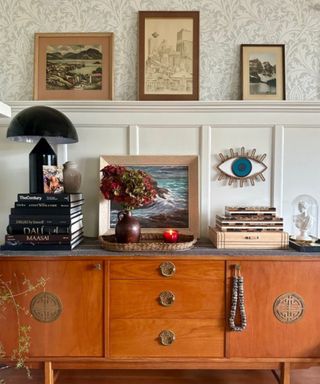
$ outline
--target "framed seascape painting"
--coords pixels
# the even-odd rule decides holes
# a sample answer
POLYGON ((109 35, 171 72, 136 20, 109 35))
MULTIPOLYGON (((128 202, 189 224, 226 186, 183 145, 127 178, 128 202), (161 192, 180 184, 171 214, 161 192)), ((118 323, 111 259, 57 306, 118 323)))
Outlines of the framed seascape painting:
POLYGON ((139 11, 139 100, 199 100, 199 11, 139 11))
POLYGON ((34 100, 112 100, 113 96, 113 33, 35 33, 34 85, 34 100))
POLYGON ((241 45, 241 66, 242 88, 242 99, 247 100, 285 100, 285 45, 262 45, 241 45))
MULTIPOLYGON (((142 232, 163 232, 165 228, 178 229, 181 233, 192 234, 197 237, 199 236, 199 214, 198 191, 198 156, 109 156, 105 155, 100 157, 100 170, 109 164, 124 166, 130 168, 142 170, 150 175, 153 181, 153 185, 157 192, 156 200, 149 205, 140 208, 134 209, 133 216, 139 220, 141 226, 142 232)), ((113 234, 117 219, 117 214, 122 208, 113 201, 105 200, 102 194, 100 194, 99 215, 99 235, 113 234)))

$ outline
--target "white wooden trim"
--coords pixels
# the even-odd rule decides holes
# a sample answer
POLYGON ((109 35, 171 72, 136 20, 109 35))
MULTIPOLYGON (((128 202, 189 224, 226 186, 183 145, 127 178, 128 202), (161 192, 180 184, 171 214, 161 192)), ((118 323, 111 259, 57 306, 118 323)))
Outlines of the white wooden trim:
POLYGON ((210 214, 211 180, 210 176, 211 174, 211 130, 212 132, 211 126, 207 125, 203 125, 200 130, 200 186, 201 184, 200 193, 200 215, 201 221, 200 220, 201 235, 208 237, 208 228, 210 221, 210 214))
POLYGON ((271 195, 271 205, 277 208, 277 215, 282 217, 283 211, 283 187, 284 165, 284 125, 275 125, 273 128, 273 145, 272 168, 272 172, 271 195))
POLYGON ((129 129, 128 134, 128 141, 129 139, 128 148, 129 148, 128 153, 130 155, 139 155, 139 126, 135 125, 131 125, 127 128, 129 129))
POLYGON ((254 119, 248 123, 240 123, 218 124, 214 124, 214 128, 217 129, 236 129, 234 128, 243 129, 249 129, 247 128, 253 129, 268 128, 272 128, 274 124, 267 123, 263 124, 259 123, 260 124, 253 123, 254 119))
MULTIPOLYGON (((150 127, 165 128, 175 127, 180 128, 189 128, 207 125, 223 128, 233 127, 258 129, 277 124, 291 127, 296 126, 310 125, 320 129, 320 102, 274 101, 270 102, 260 101, 170 101, 153 102, 141 101, 33 101, 22 101, 20 102, 10 102, 13 115, 28 107, 38 105, 46 105, 58 109, 67 115, 78 129, 85 128, 116 128, 134 126, 146 128, 150 127), (313 123, 319 121, 318 125, 313 123)), ((1 120, 1 126, 7 126, 9 119, 5 118, 1 120)))
POLYGON ((0 101, 0 117, 10 117, 11 115, 11 107, 8 105, 0 101))
POLYGON ((236 100, 206 101, 96 101, 98 100, 90 101, 35 101, 31 100, 29 101, 16 101, 8 102, 12 108, 12 112, 16 113, 21 110, 30 106, 39 105, 47 105, 65 112, 109 112, 160 112, 168 112, 201 113, 205 112, 212 113, 222 112, 241 113, 256 112, 262 110, 266 112, 275 112, 279 113, 288 112, 296 114, 305 112, 312 113, 320 113, 320 101, 258 101, 236 100))

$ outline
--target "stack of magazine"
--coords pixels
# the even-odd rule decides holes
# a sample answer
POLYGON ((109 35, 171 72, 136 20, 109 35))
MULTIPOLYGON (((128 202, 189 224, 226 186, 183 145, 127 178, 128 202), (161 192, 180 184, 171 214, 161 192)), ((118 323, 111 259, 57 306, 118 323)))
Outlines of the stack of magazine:
POLYGON ((5 244, 0 248, 4 250, 70 250, 77 246, 83 240, 83 219, 82 206, 84 202, 82 193, 40 193, 34 194, 23 193, 19 194, 9 217, 9 224, 7 228, 7 234, 5 237, 5 244))

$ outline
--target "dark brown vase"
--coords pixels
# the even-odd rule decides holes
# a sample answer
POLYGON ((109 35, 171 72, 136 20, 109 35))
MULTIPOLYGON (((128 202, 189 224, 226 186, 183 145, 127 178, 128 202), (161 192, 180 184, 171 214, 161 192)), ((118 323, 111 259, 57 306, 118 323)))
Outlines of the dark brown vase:
POLYGON ((135 243, 139 242, 141 230, 139 221, 133 217, 130 211, 120 211, 118 214, 118 221, 115 228, 115 236, 118 243, 135 243))

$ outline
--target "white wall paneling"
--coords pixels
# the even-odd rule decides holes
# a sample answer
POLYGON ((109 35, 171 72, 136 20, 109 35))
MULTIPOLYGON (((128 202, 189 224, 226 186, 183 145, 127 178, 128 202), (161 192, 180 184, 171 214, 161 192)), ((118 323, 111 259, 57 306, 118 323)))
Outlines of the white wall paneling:
MULTIPOLYGON (((286 227, 289 232, 291 230, 292 204, 293 200, 299 195, 304 194, 308 194, 315 198, 320 207, 320 180, 319 176, 320 156, 319 146, 320 140, 320 124, 308 124, 307 118, 305 124, 297 124, 287 125, 284 130, 284 137, 283 166, 284 170, 283 179, 283 214, 291 220, 286 220, 286 227)), ((318 217, 318 235, 320 235, 320 229, 319 227, 320 221, 318 217)))
POLYGON ((275 125, 273 128, 273 145, 272 168, 273 169, 272 176, 272 184, 271 182, 272 189, 272 193, 271 202, 272 206, 276 207, 279 215, 282 216, 283 212, 283 177, 284 169, 283 165, 284 149, 284 125, 275 125))
POLYGON ((149 155, 199 155, 200 130, 199 132, 200 126, 197 124, 172 124, 170 119, 167 118, 167 123, 159 125, 157 124, 147 124, 139 125, 140 131, 140 154, 149 155))
POLYGON ((61 144, 53 146, 60 164, 64 164, 65 162, 69 160, 68 157, 68 145, 66 144, 61 144))
POLYGON ((207 236, 208 228, 210 223, 211 199, 211 138, 212 129, 210 125, 203 125, 201 128, 201 136, 200 159, 200 197, 200 224, 201 232, 203 236, 207 236))
MULTIPOLYGON (((181 102, 66 102, 62 101, 48 102, 11 102, 12 115, 29 106, 44 104, 58 109, 69 117, 76 127, 79 137, 79 142, 68 146, 68 159, 78 162, 83 178, 82 191, 87 199, 84 210, 85 222, 85 232, 87 236, 96 236, 98 232, 99 174, 99 155, 175 155, 200 155, 200 207, 202 236, 206 236, 208 224, 213 224, 215 215, 223 213, 224 205, 265 205, 274 204, 284 216, 286 228, 291 229, 291 202, 300 193, 310 194, 320 203, 320 180, 317 176, 320 162, 320 153, 318 149, 320 140, 320 118, 320 102, 259 102, 255 101, 181 102), (258 154, 267 153, 265 162, 268 167, 265 173, 266 181, 257 182, 255 186, 231 187, 217 180, 216 166, 218 162, 217 155, 221 152, 226 153, 230 148, 239 149, 243 146, 248 150, 256 148, 258 154)), ((0 123, 0 163, 3 183, 0 194, 1 201, 0 212, 0 241, 4 236, 10 210, 14 203, 18 192, 28 192, 28 154, 32 148, 31 144, 10 142, 5 137, 10 118, 1 118, 0 123)))
POLYGON ((271 204, 271 184, 272 170, 271 161, 273 149, 272 146, 272 125, 266 124, 257 124, 253 123, 254 119, 252 116, 247 124, 219 124, 213 125, 211 160, 211 215, 210 222, 212 226, 215 222, 215 214, 224 214, 224 207, 227 205, 263 205, 267 206, 271 204), (242 187, 234 183, 230 186, 227 180, 218 180, 219 174, 216 167, 220 161, 218 154, 221 153, 230 155, 230 149, 240 152, 241 147, 245 147, 246 152, 256 148, 256 155, 260 155, 267 154, 266 159, 263 161, 267 167, 266 171, 263 174, 266 180, 264 182, 260 180, 256 181, 254 186, 247 184, 242 187))

